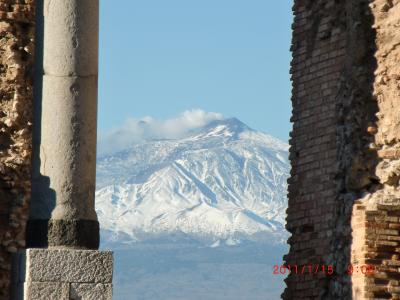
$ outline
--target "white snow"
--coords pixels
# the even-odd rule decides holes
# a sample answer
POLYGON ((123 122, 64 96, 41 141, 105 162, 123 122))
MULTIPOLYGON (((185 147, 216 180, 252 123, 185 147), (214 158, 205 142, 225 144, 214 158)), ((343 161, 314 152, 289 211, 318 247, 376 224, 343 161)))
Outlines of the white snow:
POLYGON ((251 129, 236 119, 214 121, 189 136, 179 140, 160 140, 146 141, 114 154, 98 158, 98 185, 96 195, 96 207, 102 229, 108 233, 106 238, 123 242, 135 241, 141 237, 176 232, 193 236, 211 236, 215 242, 211 247, 219 247, 220 240, 227 245, 235 245, 241 242, 239 236, 255 236, 261 233, 279 242, 285 239, 287 234, 284 230, 287 186, 286 180, 289 174, 288 153, 288 145, 273 137, 251 129))

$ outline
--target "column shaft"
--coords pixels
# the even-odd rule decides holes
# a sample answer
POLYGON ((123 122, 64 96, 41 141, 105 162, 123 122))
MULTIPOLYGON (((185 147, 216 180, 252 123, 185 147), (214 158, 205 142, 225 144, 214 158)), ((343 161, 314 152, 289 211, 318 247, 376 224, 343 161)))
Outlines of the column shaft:
POLYGON ((49 246, 94 249, 98 249, 99 239, 99 227, 94 205, 96 152, 98 54, 98 34, 99 0, 44 0, 42 8, 43 35, 42 56, 41 72, 37 75, 41 88, 36 92, 34 124, 34 149, 33 178, 33 186, 30 219, 28 226, 28 247, 44 247, 49 246))

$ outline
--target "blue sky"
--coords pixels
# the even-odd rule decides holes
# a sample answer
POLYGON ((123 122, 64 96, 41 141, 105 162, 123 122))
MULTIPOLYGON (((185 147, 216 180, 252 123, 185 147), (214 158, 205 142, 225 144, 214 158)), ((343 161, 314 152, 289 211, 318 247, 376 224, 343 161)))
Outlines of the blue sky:
POLYGON ((144 1, 130 0, 102 0, 101 5, 99 101, 99 131, 103 132, 118 128, 129 118, 137 119, 147 116, 163 120, 173 118, 188 110, 198 108, 208 112, 216 112, 228 117, 237 117, 251 127, 266 132, 282 139, 287 140, 291 125, 289 121, 291 109, 290 98, 291 87, 289 77, 291 25, 292 16, 291 12, 292 0, 267 1, 263 0, 204 0, 200 1, 178 0, 148 0, 144 1))

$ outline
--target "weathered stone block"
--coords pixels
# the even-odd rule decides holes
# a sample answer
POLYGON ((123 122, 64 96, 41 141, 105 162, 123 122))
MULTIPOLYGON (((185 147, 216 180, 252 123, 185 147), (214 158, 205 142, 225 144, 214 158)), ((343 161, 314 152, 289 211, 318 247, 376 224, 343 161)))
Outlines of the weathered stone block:
POLYGON ((49 299, 53 300, 103 300, 112 300, 112 292, 113 258, 111 251, 80 250, 64 249, 28 249, 15 255, 14 260, 15 264, 14 273, 13 299, 22 300, 45 300, 49 299))
POLYGON ((65 300, 69 300, 69 284, 60 282, 26 282, 24 285, 24 300, 41 300, 50 299, 65 300))
POLYGON ((70 289, 70 299, 95 300, 112 300, 112 284, 88 284, 72 283, 70 289))
POLYGON ((108 251, 82 250, 66 250, 34 249, 28 249, 26 252, 26 276, 27 280, 35 282, 65 282, 88 283, 111 283, 113 272, 113 261, 112 252, 108 251))

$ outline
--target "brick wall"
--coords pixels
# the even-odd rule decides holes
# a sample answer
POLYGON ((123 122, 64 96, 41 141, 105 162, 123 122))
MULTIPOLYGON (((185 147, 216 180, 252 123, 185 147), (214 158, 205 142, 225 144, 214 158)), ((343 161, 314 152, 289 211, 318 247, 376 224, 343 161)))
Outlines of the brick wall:
MULTIPOLYGON (((304 0, 294 2, 294 15, 292 49, 293 57, 291 69, 293 87, 292 94, 292 117, 293 127, 290 140, 291 177, 289 181, 289 203, 287 221, 287 229, 292 235, 289 240, 290 250, 285 259, 287 265, 333 265, 333 251, 331 247, 337 215, 335 177, 338 172, 337 155, 336 109, 340 78, 345 65, 346 43, 346 30, 345 1, 304 0)), ((283 299, 293 299, 326 298, 329 292, 330 278, 323 273, 315 275, 300 275, 292 272, 286 280, 287 288, 283 295, 283 299)))
MULTIPOLYGON (((283 295, 283 299, 351 299, 354 285, 347 271, 352 261, 351 252, 353 241, 351 225, 353 206, 364 190, 373 189, 377 181, 374 172, 376 164, 376 151, 367 148, 373 141, 373 135, 367 132, 374 122, 377 109, 376 100, 373 95, 373 79, 376 66, 375 51, 375 30, 373 26, 373 15, 369 5, 371 1, 357 0, 296 0, 294 6, 294 15, 292 48, 293 56, 291 72, 293 87, 292 99, 293 111, 292 116, 293 128, 290 141, 290 158, 292 166, 291 178, 289 180, 289 203, 287 221, 287 228, 292 235, 289 240, 290 249, 285 258, 287 265, 313 265, 313 274, 296 274, 292 271, 286 280, 287 287, 283 295), (322 266, 332 266, 333 274, 321 270, 322 266), (315 272, 318 265, 319 271, 315 272)), ((362 234, 354 237, 358 240, 364 238, 362 234)))
POLYGON ((27 218, 27 209, 30 193, 31 119, 32 111, 33 85, 34 19, 34 0, 0 0, 0 299, 9 299, 9 291, 11 263, 11 254, 25 246, 25 225, 27 218))

